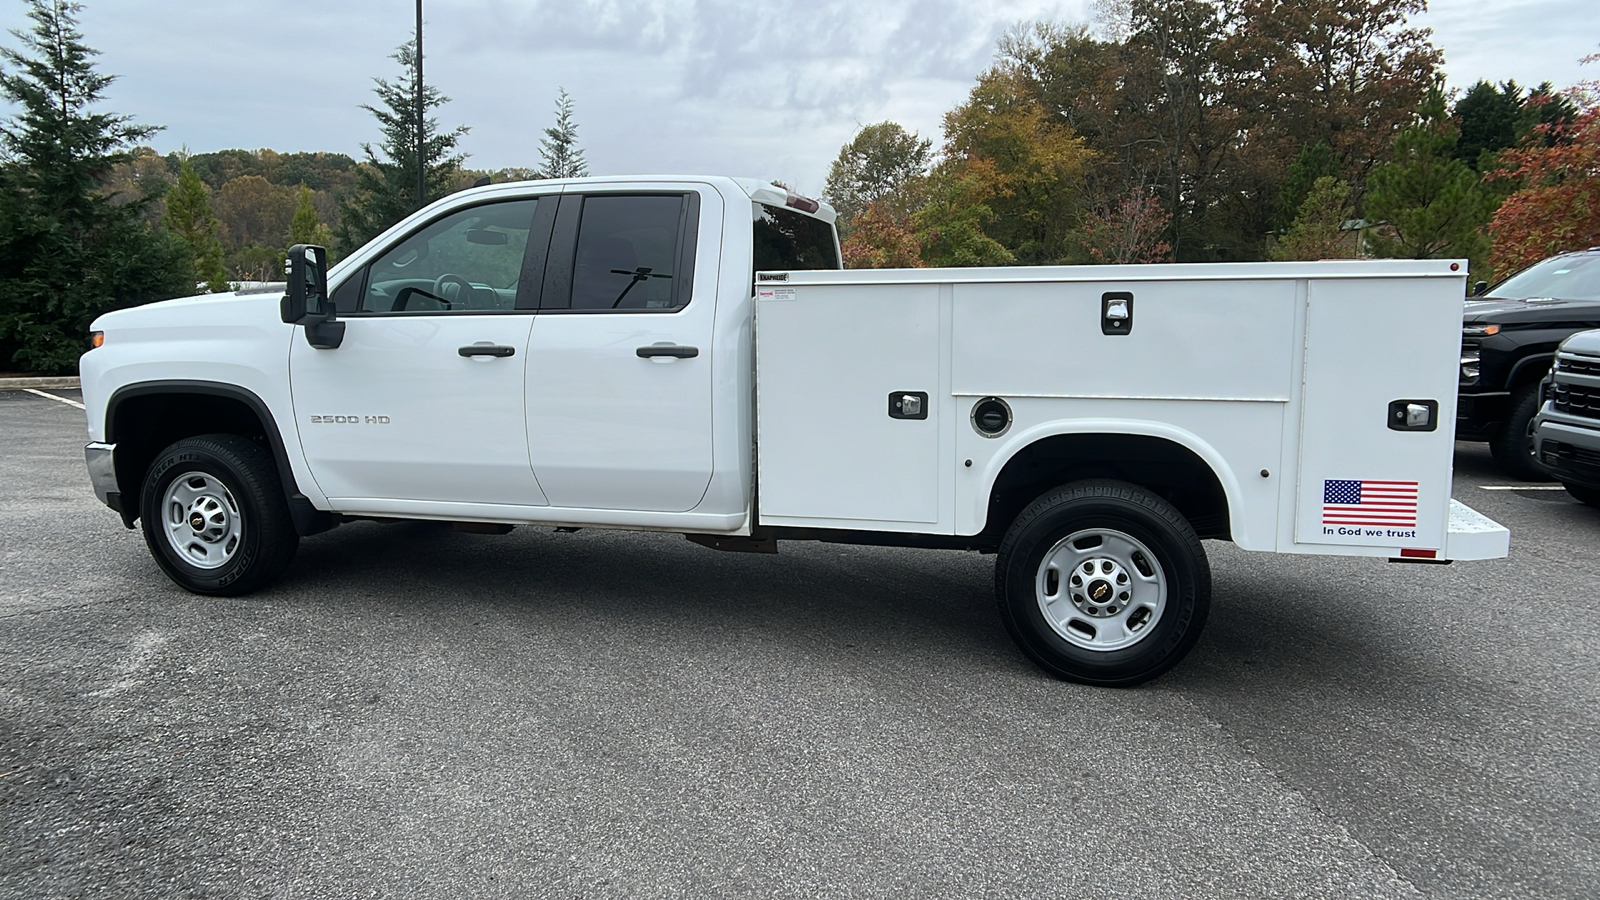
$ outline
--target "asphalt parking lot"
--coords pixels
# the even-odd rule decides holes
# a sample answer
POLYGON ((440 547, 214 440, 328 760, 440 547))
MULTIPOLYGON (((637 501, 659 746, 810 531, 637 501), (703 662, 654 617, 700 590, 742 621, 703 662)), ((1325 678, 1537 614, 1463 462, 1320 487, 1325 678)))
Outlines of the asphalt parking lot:
POLYGON ((425 525, 357 523, 305 541, 287 579, 268 593, 227 601, 186 595, 162 577, 137 536, 92 497, 82 462, 83 412, 33 393, 0 394, 0 897, 703 896, 1594 897, 1600 882, 1600 513, 1556 491, 1507 491, 1481 446, 1459 445, 1455 496, 1513 529, 1510 559, 1445 567, 1250 554, 1209 542, 1216 596, 1209 627, 1187 662, 1146 688, 1116 691, 1067 685, 1042 676, 1014 649, 993 609, 991 558, 959 553, 789 544, 778 557, 717 553, 669 536, 523 528, 503 537, 460 534, 425 525))

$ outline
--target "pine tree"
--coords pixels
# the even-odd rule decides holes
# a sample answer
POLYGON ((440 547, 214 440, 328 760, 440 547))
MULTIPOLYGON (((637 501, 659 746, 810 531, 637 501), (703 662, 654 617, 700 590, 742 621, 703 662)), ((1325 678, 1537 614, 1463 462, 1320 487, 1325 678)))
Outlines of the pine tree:
POLYGON ((557 103, 557 117, 555 125, 544 130, 546 135, 540 145, 541 164, 539 178, 549 179, 586 177, 588 173, 583 151, 576 144, 577 125, 573 119, 573 103, 565 88, 560 88, 557 103))
POLYGON ((1351 184, 1330 176, 1321 176, 1313 182, 1295 218, 1269 254, 1270 259, 1282 261, 1352 258, 1358 255, 1359 247, 1351 244, 1342 226, 1352 216, 1351 184))
POLYGON ((303 182, 299 187, 297 203, 290 225, 290 244, 312 244, 326 247, 331 241, 331 235, 327 226, 322 223, 312 203, 312 192, 303 182))
POLYGON ((76 24, 81 5, 67 0, 29 0, 30 30, 14 32, 22 46, 1 48, 0 95, 19 109, 0 129, 0 285, 0 359, 41 371, 71 371, 85 348, 86 329, 95 316, 110 309, 193 292, 194 279, 185 246, 169 235, 152 229, 140 220, 144 202, 118 203, 99 189, 116 164, 128 158, 127 148, 158 129, 133 124, 128 116, 92 111, 115 76, 98 74, 91 63, 96 52, 85 44, 76 24))
POLYGON ((205 279, 207 290, 213 293, 231 290, 222 263, 223 252, 218 235, 219 224, 210 204, 205 186, 189 161, 185 159, 181 162, 178 180, 167 192, 164 225, 170 233, 185 243, 197 277, 205 279))
POLYGON ((1376 256, 1387 258, 1466 258, 1476 264, 1485 261, 1490 247, 1484 229, 1494 208, 1494 198, 1480 183, 1477 174, 1455 156, 1457 133, 1446 115, 1444 95, 1436 84, 1425 99, 1414 122, 1395 136, 1392 161, 1376 167, 1369 178, 1365 207, 1366 215, 1381 226, 1368 236, 1369 247, 1376 256))
POLYGON ((417 115, 415 91, 416 45, 414 40, 401 45, 391 57, 402 65, 403 75, 393 81, 377 78, 374 90, 382 104, 361 106, 378 120, 384 138, 376 152, 370 144, 361 145, 366 158, 356 173, 356 188, 342 205, 337 239, 346 252, 360 246, 429 201, 450 192, 466 155, 456 151, 460 138, 470 130, 465 125, 441 132, 437 117, 428 114, 450 100, 435 87, 423 87, 423 134, 421 156, 425 164, 425 197, 416 197, 418 162, 417 115))

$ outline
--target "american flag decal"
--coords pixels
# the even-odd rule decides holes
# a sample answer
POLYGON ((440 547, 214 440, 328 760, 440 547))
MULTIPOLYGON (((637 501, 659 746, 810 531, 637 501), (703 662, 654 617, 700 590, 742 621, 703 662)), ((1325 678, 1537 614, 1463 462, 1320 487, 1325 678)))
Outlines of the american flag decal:
POLYGON ((1418 500, 1418 481, 1324 480, 1324 503, 1322 521, 1324 525, 1359 525, 1405 527, 1416 527, 1418 500))

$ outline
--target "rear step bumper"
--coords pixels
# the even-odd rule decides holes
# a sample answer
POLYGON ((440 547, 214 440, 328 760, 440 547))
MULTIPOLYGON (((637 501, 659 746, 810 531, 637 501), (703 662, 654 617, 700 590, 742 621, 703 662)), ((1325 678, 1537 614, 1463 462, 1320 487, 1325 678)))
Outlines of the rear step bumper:
POLYGON ((1452 499, 1450 508, 1447 538, 1442 558, 1456 560, 1470 560, 1504 558, 1509 554, 1510 533, 1507 528, 1458 501, 1452 499))

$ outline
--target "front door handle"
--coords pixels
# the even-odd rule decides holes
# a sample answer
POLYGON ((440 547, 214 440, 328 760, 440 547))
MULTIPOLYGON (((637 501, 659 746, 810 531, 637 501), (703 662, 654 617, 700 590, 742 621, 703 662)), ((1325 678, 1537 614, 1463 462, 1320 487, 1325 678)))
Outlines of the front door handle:
POLYGON ((458 354, 463 357, 472 357, 485 356, 497 358, 504 358, 514 356, 515 348, 511 346, 481 343, 463 346, 458 349, 458 354))
POLYGON ((666 357, 684 359, 697 357, 699 352, 698 348, 690 346, 683 346, 671 344, 658 344, 637 348, 636 355, 641 358, 666 357))

